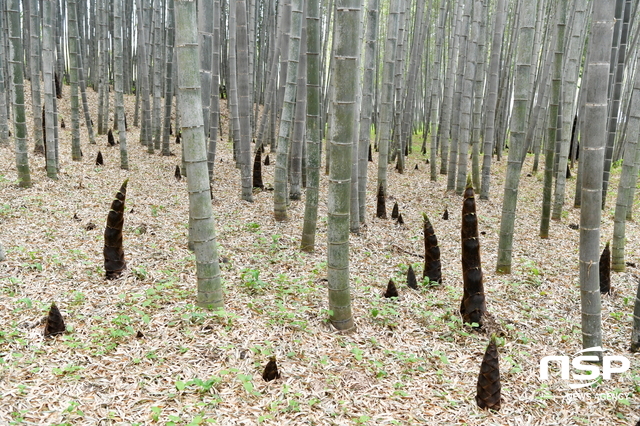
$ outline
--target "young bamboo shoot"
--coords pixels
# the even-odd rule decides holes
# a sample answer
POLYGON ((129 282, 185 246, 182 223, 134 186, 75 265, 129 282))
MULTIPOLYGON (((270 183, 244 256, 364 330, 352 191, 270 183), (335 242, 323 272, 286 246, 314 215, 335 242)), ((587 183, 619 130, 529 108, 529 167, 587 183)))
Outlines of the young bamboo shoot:
POLYGON ((496 411, 500 411, 501 401, 501 387, 499 367, 499 360, 495 338, 493 335, 485 353, 481 366, 477 384, 477 390, 476 401, 479 407, 485 409, 491 409, 496 411))
POLYGON ((126 266, 126 263, 123 248, 123 235, 122 231, 124 222, 124 209, 128 179, 126 179, 122 185, 111 205, 107 220, 104 236, 104 265, 107 279, 114 279, 119 277, 126 266))
POLYGON ((425 250, 425 254, 424 258, 425 260, 423 276, 428 278, 430 282, 435 282, 440 284, 442 281, 441 270, 440 251, 437 238, 434 232, 434 229, 427 216, 423 212, 423 229, 425 250))
POLYGON ((476 210, 475 195, 469 178, 465 189, 462 213, 461 240, 462 240, 462 264, 464 288, 461 306, 461 313, 463 317, 463 322, 471 324, 477 324, 478 328, 482 327, 483 316, 486 311, 486 307, 483 283, 483 275, 481 267, 480 248, 476 210))

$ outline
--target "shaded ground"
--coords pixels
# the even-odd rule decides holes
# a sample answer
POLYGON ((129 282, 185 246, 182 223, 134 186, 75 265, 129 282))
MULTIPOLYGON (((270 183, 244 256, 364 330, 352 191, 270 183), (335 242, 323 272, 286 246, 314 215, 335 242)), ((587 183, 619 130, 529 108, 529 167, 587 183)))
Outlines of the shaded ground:
MULTIPOLYGON (((542 173, 522 178, 515 237, 513 275, 495 275, 495 268, 505 163, 495 165, 490 201, 478 202, 487 305, 493 319, 490 330, 498 334, 504 399, 499 414, 478 410, 474 399, 479 365, 490 336, 463 327, 458 311, 461 297, 460 230, 461 197, 445 192, 445 179, 430 183, 425 162, 412 153, 404 176, 389 170, 389 210, 397 200, 406 225, 375 219, 375 183, 369 186, 366 227, 360 235, 351 237, 351 271, 356 331, 337 333, 326 323, 326 176, 323 180, 316 253, 299 252, 304 200, 291 203, 288 223, 274 222, 272 192, 256 192, 253 205, 240 201, 240 174, 233 164, 229 143, 219 144, 213 200, 226 296, 226 312, 208 312, 195 308, 195 261, 186 247, 188 208, 186 183, 172 177, 179 157, 148 156, 138 142, 138 129, 133 128, 133 99, 128 99, 130 171, 119 170, 119 148, 108 148, 105 135, 92 147, 83 136, 84 160, 78 163, 70 162, 70 114, 63 112, 68 127, 62 131, 61 174, 57 183, 46 178, 43 157, 31 157, 33 189, 18 189, 12 147, 0 147, 0 237, 9 258, 0 264, 0 323, 0 423, 49 424, 263 424, 628 425, 637 422, 640 386, 639 357, 628 353, 637 280, 633 268, 613 276, 614 295, 602 298, 604 347, 631 360, 631 369, 591 388, 571 391, 554 370, 551 381, 539 380, 539 360, 546 355, 572 355, 581 349, 580 300, 578 285, 578 233, 567 226, 579 223, 579 213, 568 200, 562 221, 551 223, 551 240, 538 239, 542 173), (104 281, 102 250, 104 225, 111 200, 125 177, 130 178, 126 204, 124 243, 128 267, 122 279, 104 281), (422 211, 429 215, 441 246, 444 284, 415 291, 405 287, 405 274, 409 263, 422 276, 422 211), (43 340, 40 321, 54 299, 66 320, 68 333, 53 340, 43 340), (271 355, 277 356, 282 378, 266 384, 261 371, 271 355), (390 277, 397 282, 401 298, 392 302, 381 297, 390 277), (94 166, 97 149, 102 150, 105 166, 94 166), (451 214, 448 222, 441 219, 445 206, 451 214), (89 221, 98 227, 86 231, 89 221)), ((628 261, 638 262, 638 225, 628 223, 628 261)), ((615 195, 611 193, 603 217, 603 240, 611 238, 615 195)), ((271 166, 265 167, 264 183, 273 184, 273 155, 271 166)), ((575 178, 569 181, 568 194, 573 194, 575 178)), ((369 177, 375 176, 375 165, 369 164, 369 177)), ((530 157, 523 170, 532 168, 530 157)))

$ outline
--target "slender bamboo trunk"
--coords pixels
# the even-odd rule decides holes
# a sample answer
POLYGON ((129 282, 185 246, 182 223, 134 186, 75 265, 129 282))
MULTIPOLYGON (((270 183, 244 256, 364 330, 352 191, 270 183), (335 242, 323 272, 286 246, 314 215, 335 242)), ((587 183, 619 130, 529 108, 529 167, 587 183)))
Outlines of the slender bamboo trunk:
POLYGON ((302 251, 311 252, 315 249, 315 239, 317 224, 317 216, 321 149, 320 130, 320 113, 321 109, 320 90, 320 54, 321 40, 320 11, 320 0, 309 0, 307 6, 307 85, 307 130, 306 134, 308 151, 307 180, 304 219, 301 246, 302 251))
POLYGON ((430 103, 431 107, 430 117, 431 121, 430 138, 430 180, 435 182, 437 179, 437 152, 439 144, 439 138, 441 130, 440 125, 443 112, 443 108, 439 108, 439 103, 442 96, 442 90, 441 75, 444 74, 440 61, 444 62, 442 56, 446 15, 448 8, 445 7, 445 2, 440 2, 440 6, 438 18, 438 26, 436 38, 433 79, 432 82, 430 103))
POLYGON ((395 68, 395 54, 397 46, 399 23, 399 0, 391 0, 389 7, 387 23, 387 33, 385 47, 382 86, 382 94, 380 108, 379 150, 377 182, 377 188, 382 187, 385 197, 387 193, 387 167, 389 155, 389 143, 391 135, 393 113, 392 108, 395 68))
MULTIPOLYGON (((622 171, 618 188, 616 206, 614 217, 614 225, 612 247, 612 268, 614 271, 621 272, 625 270, 625 255, 624 250, 625 246, 626 222, 627 211, 630 209, 629 196, 636 184, 637 179, 636 160, 638 156, 638 139, 640 132, 640 72, 636 69, 633 85, 631 104, 629 110, 628 123, 623 160, 622 171)), ((636 60, 640 60, 640 49, 636 49, 636 60)))
POLYGON ((213 35, 212 37, 213 49, 211 57, 212 61, 212 79, 210 109, 211 116, 210 118, 209 139, 207 156, 209 176, 210 182, 213 178, 213 174, 218 135, 221 131, 219 131, 220 113, 220 71, 221 67, 220 60, 220 0, 213 0, 213 35))
POLYGON ((15 137, 15 143, 16 165, 18 173, 18 185, 23 188, 32 187, 28 157, 26 115, 24 89, 23 52, 21 31, 20 24, 20 0, 9 0, 8 7, 9 39, 11 46, 11 56, 9 61, 13 74, 13 84, 12 99, 14 116, 13 117, 15 137))
MULTIPOLYGON (((105 0, 97 0, 97 12, 95 15, 95 21, 97 21, 95 43, 95 52, 93 56, 97 62, 97 68, 98 103, 97 126, 97 135, 103 135, 107 133, 108 110, 105 116, 105 107, 104 103, 107 77, 107 67, 106 56, 107 50, 105 47, 107 40, 106 25, 105 0)), ((94 70, 92 74, 96 72, 94 70)))
POLYGON ((55 131, 55 123, 54 116, 55 112, 54 105, 55 92, 54 79, 55 65, 53 51, 54 46, 53 41, 53 16, 55 9, 54 0, 44 0, 42 12, 43 18, 43 41, 42 64, 44 78, 45 120, 46 132, 45 149, 47 176, 52 179, 57 180, 58 166, 56 159, 56 153, 58 141, 55 131))
POLYGON ((366 219, 366 195, 368 154, 370 145, 371 133, 371 125, 373 110, 374 64, 376 55, 379 0, 368 0, 366 38, 365 42, 363 83, 362 96, 362 106, 360 118, 360 134, 358 146, 359 153, 358 178, 358 189, 359 207, 358 214, 360 223, 364 223, 366 219))
MULTIPOLYGON (((609 67, 610 55, 606 48, 611 45, 614 16, 614 2, 600 0, 594 0, 588 50, 589 56, 585 111, 585 132, 582 139, 583 147, 580 160, 583 170, 582 193, 583 206, 580 212, 580 246, 579 255, 582 326, 582 338, 583 348, 602 346, 601 313, 601 302, 599 281, 600 233, 603 174, 606 140, 607 106, 607 78, 609 67)), ((601 358, 602 352, 593 353, 601 358)))
POLYGON ((161 96, 162 92, 161 88, 163 55, 164 45, 162 38, 162 17, 161 11, 164 9, 162 0, 154 0, 157 2, 154 8, 153 46, 153 66, 150 72, 152 73, 153 89, 152 118, 152 135, 154 151, 161 149, 161 96))
POLYGON ((484 137, 484 149, 481 186, 480 199, 489 199, 490 189, 490 177, 491 165, 495 141, 495 129, 496 111, 499 82, 500 50, 505 24, 505 17, 506 13, 505 0, 498 0, 496 6, 494 30, 492 42, 491 55, 487 88, 486 111, 487 112, 484 137))
MULTIPOLYGON (((4 41, 0 41, 0 145, 7 145, 9 142, 9 135, 8 120, 10 100, 10 87, 7 83, 10 79, 6 75, 6 66, 4 41)), ((7 40, 4 36, 4 26, 2 17, 0 15, 0 32, 1 38, 7 40)))
POLYGON ((71 113, 72 135, 72 161, 81 161, 80 135, 79 110, 80 106, 79 95, 79 53, 78 30, 76 13, 77 9, 75 0, 68 1, 68 18, 69 38, 70 72, 71 94, 71 113))
POLYGON ((42 113, 41 115, 42 107, 40 81, 41 58, 40 45, 40 24, 38 10, 38 0, 28 0, 30 4, 30 56, 31 54, 30 63, 31 95, 32 99, 33 121, 34 152, 44 154, 43 132, 42 113))
MULTIPOLYGON (((456 28, 456 38, 459 44, 459 62, 456 72, 452 106, 454 112, 451 119, 451 135, 449 151, 449 161, 447 179, 447 191, 453 191, 456 189, 456 181, 460 147, 460 136, 461 132, 460 125, 463 118, 460 112, 462 107, 463 86, 464 82, 465 68, 467 65, 467 48, 470 25, 470 5, 465 7, 465 4, 470 4, 468 0, 458 3, 458 8, 463 10, 460 16, 459 24, 456 28)), ((464 129, 461 136, 466 138, 464 129)))
POLYGON ((306 86, 307 72, 307 68, 306 25, 303 19, 303 27, 301 35, 300 48, 300 57, 298 67, 295 114, 292 132, 290 157, 291 155, 289 179, 290 177, 290 188, 289 199, 298 201, 301 197, 303 150, 307 108, 306 107, 307 90, 306 86))
POLYGON ((334 113, 331 118, 336 121, 332 127, 333 132, 330 136, 331 163, 329 173, 327 233, 328 251, 328 280, 330 319, 333 326, 339 330, 345 330, 353 327, 349 278, 349 212, 351 165, 353 143, 357 134, 356 129, 357 110, 356 106, 360 27, 360 0, 336 0, 336 11, 335 71, 341 78, 332 80, 335 87, 334 113))
MULTIPOLYGON (((463 22, 468 22, 473 12, 473 19, 469 31, 466 47, 464 70, 464 76, 461 87, 459 135, 455 144, 452 140, 452 147, 457 144, 458 150, 458 157, 457 159, 452 156, 452 160, 457 160, 457 178, 455 188, 456 194, 462 195, 466 187, 467 177, 468 152, 470 140, 472 103, 473 93, 473 85, 475 77, 477 52, 477 43, 479 28, 479 20, 477 17, 480 11, 473 7, 473 0, 466 0, 463 22)), ((450 172, 455 168, 450 166, 450 172)))
POLYGON ((518 196, 518 190, 521 167, 521 160, 527 121, 530 91, 531 52, 534 33, 535 2, 524 0, 521 4, 521 11, 518 40, 514 97, 513 115, 511 127, 511 134, 502 210, 497 264, 496 269, 499 273, 511 273, 512 251, 516 208, 518 196))
POLYGON ((190 232, 193 241, 196 258, 197 288, 197 306, 212 308, 223 308, 223 296, 211 200, 210 186, 207 169, 207 153, 201 102, 200 77, 198 71, 199 62, 197 42, 196 10, 194 1, 177 0, 175 4, 176 20, 176 45, 177 61, 180 65, 178 72, 178 95, 180 99, 178 113, 181 117, 184 154, 188 177, 189 207, 191 227, 190 232))
MULTIPOLYGON (((562 81, 562 71, 564 52, 564 38, 566 22, 566 0, 558 2, 556 15, 558 16, 556 39, 549 106, 548 128, 545 155, 545 164, 542 208, 539 238, 545 239, 549 237, 549 233, 551 212, 551 203, 554 173, 554 165, 556 162, 556 142, 558 139, 558 130, 559 107, 561 99, 562 81)), ((566 173, 565 169, 556 173, 566 173)))
POLYGON ((198 25, 200 56, 200 72, 202 97, 203 115, 205 130, 206 134, 210 128, 212 81, 213 77, 212 72, 212 67, 213 63, 212 59, 214 46, 213 39, 214 26, 216 25, 216 20, 214 16, 214 0, 198 0, 198 25))
POLYGON ((123 60, 123 21, 122 17, 123 7, 123 0, 114 0, 114 37, 115 59, 115 77, 116 117, 119 136, 120 152, 120 168, 124 170, 129 170, 127 143, 125 120, 125 113, 123 91, 123 71, 124 67, 123 60))
POLYGON ((277 221, 283 221, 287 219, 287 211, 288 189, 287 183, 288 177, 287 171, 289 160, 289 150, 291 129, 293 121, 297 73, 300 48, 300 41, 302 25, 302 18, 303 0, 294 0, 291 4, 291 33, 289 38, 288 65, 286 88, 284 96, 284 104, 282 112, 278 137, 276 163, 274 175, 274 216, 277 221))
POLYGON ((610 175, 610 171, 613 155, 618 123, 618 118, 622 88, 622 82, 624 74, 624 65, 626 53, 627 32, 622 29, 628 29, 628 26, 623 26, 624 6, 626 0, 615 0, 615 21, 613 33, 610 59, 609 84, 609 115, 607 123, 607 142, 605 151, 602 188, 602 206, 603 210, 605 206, 610 175))
POLYGON ((230 0, 229 15, 229 31, 229 43, 227 59, 228 61, 228 80, 227 84, 228 98, 228 105, 230 117, 229 124, 229 136, 233 143, 234 162, 239 169, 241 160, 240 155, 240 124, 238 100, 237 82, 238 74, 236 55, 237 55, 237 15, 237 9, 233 3, 236 0, 230 0))
POLYGON ((170 143, 171 116, 172 110, 172 103, 174 96, 174 82, 173 77, 174 69, 173 65, 175 52, 174 51, 175 32, 174 19, 174 0, 167 0, 166 35, 166 51, 165 88, 165 105, 162 144, 162 156, 171 156, 170 143))
POLYGON ((240 127, 240 137, 239 144, 242 190, 242 200, 251 202, 253 201, 252 192, 252 170, 251 151, 250 147, 251 143, 252 130, 251 123, 251 101, 250 72, 248 45, 249 47, 247 20, 246 0, 236 0, 236 17, 237 23, 236 27, 237 65, 238 74, 237 81, 238 107, 238 123, 240 127))

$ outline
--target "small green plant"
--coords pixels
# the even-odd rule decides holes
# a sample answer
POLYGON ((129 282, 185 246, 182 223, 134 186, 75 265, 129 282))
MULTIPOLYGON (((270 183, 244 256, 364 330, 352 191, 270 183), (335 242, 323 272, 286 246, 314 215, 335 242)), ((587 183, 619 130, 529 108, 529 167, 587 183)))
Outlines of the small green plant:
POLYGON ((365 424, 372 419, 371 418, 371 417, 367 415, 362 415, 355 419, 355 424, 357 425, 361 425, 365 424))
POLYGON ((625 313, 621 312, 611 312, 610 315, 615 319, 619 321, 623 319, 625 315, 625 313))
POLYGON ((291 412, 299 412, 300 410, 300 404, 297 400, 291 399, 288 404, 286 411, 291 412))
POLYGON ((405 387, 405 384, 401 382, 397 382, 395 383, 394 384, 394 388, 396 389, 393 393, 393 395, 396 395, 402 397, 406 397, 410 395, 405 391, 401 389, 405 387))
MULTIPOLYGON (((72 349, 82 349, 86 348, 86 344, 81 340, 74 334, 69 334, 70 335, 65 335, 61 338, 66 346, 72 349)), ((67 326, 67 332, 72 333, 71 326, 67 326)))
POLYGON ((279 243, 282 236, 278 234, 274 234, 273 236, 272 234, 272 241, 270 247, 271 251, 274 252, 278 252, 281 248, 279 243))
POLYGON ((20 411, 15 411, 11 412, 11 415, 14 420, 9 424, 16 424, 23 423, 25 420, 23 416, 24 414, 28 413, 28 410, 18 410, 20 411))
MULTIPOLYGON (((84 412, 79 408, 80 404, 78 401, 73 400, 69 402, 68 408, 64 409, 62 414, 66 417, 76 421, 80 418, 84 417, 84 412)), ((65 422, 64 425, 72 425, 68 422, 65 422)))
POLYGON ((52 373, 58 376, 66 376, 73 379, 79 380, 82 376, 73 373, 84 369, 84 367, 78 366, 72 364, 68 364, 62 368, 56 367, 52 368, 52 373))
POLYGON ((23 309, 31 309, 33 306, 33 302, 30 298, 26 297, 27 298, 22 298, 17 300, 16 302, 25 304, 24 305, 24 308, 16 308, 15 307, 14 312, 18 312, 22 310, 23 309))
POLYGON ((73 300, 72 303, 75 304, 79 304, 77 305, 84 303, 86 299, 86 296, 81 291, 75 290, 72 293, 73 300))
POLYGON ((210 318, 213 318, 215 322, 226 327, 231 327, 235 321, 240 317, 236 313, 228 311, 222 310, 215 310, 217 311, 208 312, 210 318))
POLYGON ((142 281, 146 279, 148 275, 147 268, 143 265, 142 265, 138 267, 133 267, 132 270, 133 273, 137 279, 142 281))
POLYGON ((378 298, 373 301, 373 306, 370 311, 370 314, 373 321, 381 325, 389 327, 393 327, 397 326, 400 318, 400 314, 393 303, 385 303, 388 301, 378 298))
POLYGON ((189 312, 184 313, 181 317, 185 322, 192 324, 203 324, 206 319, 208 315, 206 312, 199 311, 194 309, 189 312))
POLYGON ((242 384, 242 385, 246 392, 252 395, 256 396, 260 396, 261 394, 260 392, 256 391, 252 382, 252 376, 250 375, 243 374, 239 374, 238 373, 237 378, 242 384))
POLYGON ((38 262, 33 262, 35 263, 24 263, 20 266, 22 266, 22 268, 31 270, 36 271, 42 271, 43 269, 42 263, 38 262))
POLYGON ((541 275, 541 271, 538 268, 535 262, 530 260, 528 260, 524 262, 525 272, 533 275, 537 276, 541 275))
POLYGON ((153 422, 158 422, 159 420, 160 415, 162 412, 162 408, 161 408, 157 406, 152 406, 150 409, 152 413, 151 416, 153 422))
POLYGON ((446 364, 446 365, 450 364, 445 352, 437 350, 432 353, 436 356, 437 356, 441 363, 446 364))
POLYGON ((188 388, 193 388, 198 392, 203 394, 207 393, 216 386, 222 382, 222 378, 217 376, 213 376, 207 380, 203 380, 199 378, 195 378, 187 381, 177 380, 176 379, 175 386, 178 391, 184 391, 188 388))
POLYGON ((358 361, 362 361, 363 357, 363 350, 356 346, 353 346, 351 350, 351 352, 356 360, 358 361))
MULTIPOLYGON (((10 204, 6 203, 1 205, 0 206, 0 215, 8 215, 11 211, 12 210, 10 204)), ((4 181, 4 176, 0 175, 0 182, 3 181, 4 181)))
POLYGON ((264 292, 268 286, 268 283, 260 279, 260 270, 247 268, 241 271, 241 280, 244 287, 248 290, 250 294, 255 294, 264 292))
POLYGON ((422 286, 427 287, 435 287, 439 285, 440 284, 436 281, 432 281, 429 279, 430 278, 425 276, 422 280, 422 286))
POLYGON ((160 211, 165 209, 165 206, 159 205, 151 205, 151 213, 152 217, 157 217, 160 211))
POLYGON ((255 222, 251 222, 246 225, 249 231, 253 232, 257 232, 260 228, 260 224, 255 222))

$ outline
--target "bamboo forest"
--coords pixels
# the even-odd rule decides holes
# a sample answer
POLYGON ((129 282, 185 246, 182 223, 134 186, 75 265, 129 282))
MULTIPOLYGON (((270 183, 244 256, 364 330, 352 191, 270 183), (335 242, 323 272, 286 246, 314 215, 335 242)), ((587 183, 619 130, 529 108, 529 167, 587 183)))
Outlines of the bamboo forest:
POLYGON ((636 0, 0 0, 0 425, 560 425, 640 425, 640 198, 640 12, 636 0))

